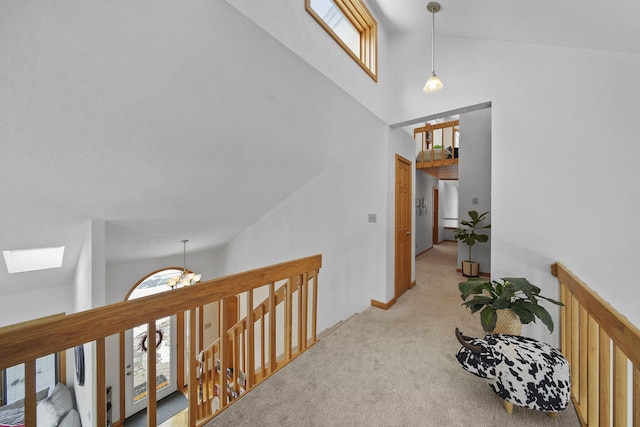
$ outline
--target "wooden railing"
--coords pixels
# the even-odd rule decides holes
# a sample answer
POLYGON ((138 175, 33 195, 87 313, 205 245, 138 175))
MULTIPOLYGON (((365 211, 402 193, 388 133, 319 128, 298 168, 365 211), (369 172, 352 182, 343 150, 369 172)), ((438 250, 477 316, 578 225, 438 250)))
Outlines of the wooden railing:
POLYGON ((249 314, 221 334, 226 340, 219 338, 201 352, 197 358, 200 385, 197 410, 197 426, 206 423, 241 395, 249 391, 307 349, 316 342, 317 272, 307 272, 288 279, 277 291, 273 282, 268 285, 269 296, 262 302, 256 306, 252 303, 254 296, 251 290, 244 295, 249 314), (281 317, 277 311, 282 308, 281 317), (279 343, 282 348, 279 352, 279 343))
MULTIPOLYGON (((36 373, 35 362, 37 358, 92 342, 96 343, 94 392, 97 400, 96 413, 92 418, 97 426, 106 426, 106 381, 105 368, 106 338, 142 324, 147 324, 150 331, 155 329, 155 320, 179 313, 189 312, 189 355, 197 354, 196 337, 197 308, 210 303, 220 301, 220 305, 224 306, 224 299, 247 292, 248 306, 252 305, 252 291, 265 285, 272 287, 274 283, 284 280, 292 284, 301 279, 303 283, 313 282, 313 296, 307 311, 312 313, 312 336, 315 341, 317 277, 321 264, 321 254, 200 283, 196 285, 137 299, 130 300, 69 315, 50 318, 45 318, 0 328, 0 370, 25 362, 25 422, 27 426, 36 426, 36 373)), ((189 426, 197 425, 198 386, 198 375, 199 363, 192 357, 189 368, 189 426)), ((147 412, 149 425, 155 425, 156 416, 155 387, 149 387, 147 412)), ((147 384, 155 384, 155 346, 149 345, 147 355, 148 369, 147 384)), ((228 344, 223 339, 220 343, 220 360, 224 362, 228 344)), ((275 316, 270 316, 270 332, 275 332, 275 316)), ((274 309, 275 298, 270 294, 269 302, 274 309)), ((247 331, 254 327, 248 321, 247 331)))
POLYGON ((560 263, 552 264, 552 274, 558 277, 560 283, 561 301, 566 305, 561 311, 560 325, 561 331, 561 350, 571 365, 572 399, 582 426, 629 426, 640 427, 640 330, 630 322, 560 263), (629 394, 629 381, 633 383, 629 394), (631 364, 631 373, 627 368, 631 364))
POLYGON ((447 122, 434 124, 426 124, 423 127, 415 128, 413 133, 418 153, 416 156, 416 168, 424 168, 458 164, 458 149, 455 145, 455 135, 460 120, 455 120, 447 122))

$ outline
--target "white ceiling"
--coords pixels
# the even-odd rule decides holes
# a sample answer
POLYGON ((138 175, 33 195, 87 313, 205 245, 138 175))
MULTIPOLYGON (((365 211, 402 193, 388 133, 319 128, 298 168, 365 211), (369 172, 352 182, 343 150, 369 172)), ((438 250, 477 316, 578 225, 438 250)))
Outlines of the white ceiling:
MULTIPOLYGON (((640 2, 636 0, 619 0, 608 2, 589 0, 538 0, 534 1, 502 0, 440 0, 441 10, 435 15, 436 37, 441 36, 484 39, 519 43, 548 45, 636 53, 640 53, 640 2)), ((418 33, 431 34, 431 14, 426 10, 427 0, 367 0, 371 8, 378 13, 383 25, 390 29, 390 33, 418 33)))

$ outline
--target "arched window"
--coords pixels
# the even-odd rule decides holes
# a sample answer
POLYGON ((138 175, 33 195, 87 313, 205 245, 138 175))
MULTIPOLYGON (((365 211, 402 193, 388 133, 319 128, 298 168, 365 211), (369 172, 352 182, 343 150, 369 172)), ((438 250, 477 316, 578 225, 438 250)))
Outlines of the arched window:
POLYGON ((179 276, 182 272, 182 269, 171 268, 167 269, 164 269, 151 274, 138 283, 130 292, 126 299, 129 300, 134 299, 167 291, 171 289, 167 284, 167 280, 171 277, 179 276))

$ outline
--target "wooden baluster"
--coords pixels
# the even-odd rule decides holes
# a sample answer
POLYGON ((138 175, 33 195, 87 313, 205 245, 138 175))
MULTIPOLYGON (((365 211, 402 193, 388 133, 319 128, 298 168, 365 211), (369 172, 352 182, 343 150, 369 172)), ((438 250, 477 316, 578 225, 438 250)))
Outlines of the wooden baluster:
POLYGON ((632 401, 633 403, 633 426, 636 427, 640 426, 640 363, 634 364, 633 377, 632 401))
MULTIPOLYGON (((228 394, 227 389, 227 374, 226 374, 228 359, 228 333, 224 326, 226 323, 226 310, 227 300, 220 300, 220 315, 222 316, 220 320, 221 329, 220 334, 219 348, 220 356, 219 361, 220 365, 219 378, 219 391, 220 407, 223 408, 227 406, 228 402, 227 398, 228 394)), ((218 359, 214 363, 218 364, 218 359)))
POLYGON ((313 274, 313 298, 312 305, 313 309, 312 326, 312 341, 314 344, 317 340, 316 332, 317 328, 317 304, 318 282, 318 271, 316 270, 313 274))
POLYGON ((567 322, 566 319, 566 287, 564 283, 560 282, 560 302, 565 304, 565 307, 560 306, 560 349, 562 353, 566 356, 566 340, 567 336, 566 329, 567 322))
POLYGON ((586 381, 588 385, 587 408, 587 419, 588 425, 596 426, 598 422, 598 362, 599 358, 598 349, 598 334, 599 326, 593 317, 589 315, 588 324, 588 340, 587 345, 588 349, 587 368, 588 373, 586 381))
POLYGON ((611 393, 610 389, 611 373, 611 340, 604 330, 600 327, 599 332, 599 422, 597 425, 600 427, 606 427, 610 426, 611 405, 611 393))
POLYGON ((291 360, 292 352, 292 286, 292 278, 288 278, 286 283, 284 303, 284 311, 285 315, 284 322, 284 357, 285 363, 291 360))
POLYGON ((24 384, 25 390, 24 408, 25 412, 25 425, 30 426, 36 426, 37 422, 36 399, 36 360, 32 359, 25 362, 24 368, 25 380, 24 384))
POLYGON ((188 353, 189 357, 188 368, 189 379, 188 398, 188 410, 189 426, 195 426, 197 421, 198 386, 197 370, 198 368, 196 340, 196 327, 197 317, 196 308, 189 309, 189 322, 188 345, 189 350, 188 353))
POLYGON ((260 342, 261 364, 261 380, 263 380, 266 374, 266 346, 265 323, 265 314, 264 303, 260 308, 261 316, 260 314, 261 337, 260 342))
POLYGON ((200 305, 197 309, 198 322, 197 327, 198 336, 197 345, 197 354, 204 349, 204 314, 203 305, 200 305))
POLYGON ((200 401, 201 414, 199 414, 199 418, 202 418, 211 414, 211 406, 209 402, 211 398, 210 393, 210 389, 209 385, 211 380, 209 371, 210 367, 209 362, 210 357, 211 349, 207 349, 202 355, 202 359, 200 375, 200 389, 199 391, 202 397, 201 397, 200 401))
POLYGON ((565 334, 565 347, 563 350, 565 356, 570 363, 572 359, 571 349, 573 340, 572 335, 572 325, 571 321, 572 317, 571 315, 572 311, 572 296, 570 290, 565 286, 565 296, 566 300, 564 301, 565 307, 564 311, 565 313, 565 326, 564 330, 565 334))
POLYGON ((580 306, 579 315, 579 337, 582 343, 579 347, 579 375, 580 379, 579 386, 579 398, 582 416, 584 420, 588 419, 588 401, 587 397, 588 389, 588 367, 587 363, 588 349, 588 315, 584 306, 580 306))
POLYGON ((306 348, 306 332, 307 325, 306 321, 307 315, 306 310, 307 306, 306 302, 307 294, 306 290, 307 288, 307 280, 308 278, 306 272, 300 276, 300 285, 298 289, 298 353, 303 352, 306 348))
POLYGON ((176 383, 179 390, 181 390, 185 387, 186 383, 184 372, 185 361, 184 358, 184 349, 186 348, 185 337, 185 312, 181 312, 176 314, 176 331, 177 329, 176 339, 178 351, 177 352, 176 363, 178 368, 177 370, 176 383))
POLYGON ((572 338, 571 347, 571 371, 572 393, 575 399, 579 404, 580 393, 579 395, 580 385, 580 354, 579 350, 580 346, 579 323, 579 316, 580 306, 576 299, 572 295, 572 299, 571 308, 572 306, 571 319, 572 338))
POLYGON ((627 409, 628 373, 627 366, 628 360, 620 348, 616 345, 614 345, 613 386, 613 423, 614 427, 627 427, 627 422, 628 416, 627 409))
POLYGON ((156 386, 156 337, 156 325, 155 321, 147 323, 147 427, 154 427, 157 425, 156 420, 156 399, 157 395, 156 386))
POLYGON ((276 314, 275 291, 275 283, 271 282, 269 286, 269 300, 268 302, 269 306, 268 308, 269 320, 269 372, 272 373, 276 370, 276 314))
MULTIPOLYGON (((119 359, 120 363, 119 367, 120 371, 120 377, 119 386, 120 384, 119 403, 120 407, 119 414, 119 420, 122 421, 125 419, 125 408, 126 404, 125 399, 125 372, 130 368, 125 368, 125 345, 126 347, 125 339, 125 335, 124 331, 119 333, 119 359)), ((133 376, 133 368, 131 371, 133 376)))
POLYGON ((246 356, 247 364, 245 380, 246 382, 245 387, 246 391, 253 387, 255 383, 255 326, 253 294, 253 290, 247 291, 247 305, 248 309, 247 320, 247 354, 246 356))

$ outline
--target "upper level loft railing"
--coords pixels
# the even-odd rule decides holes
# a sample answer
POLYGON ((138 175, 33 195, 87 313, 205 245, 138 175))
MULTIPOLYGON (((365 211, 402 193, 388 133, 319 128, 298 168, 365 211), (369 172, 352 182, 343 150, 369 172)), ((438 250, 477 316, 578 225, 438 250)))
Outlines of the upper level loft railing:
MULTIPOLYGON (((85 343, 95 342, 95 374, 94 391, 97 403, 94 420, 97 426, 106 426, 106 377, 105 368, 106 338, 145 323, 149 330, 155 330, 155 320, 168 316, 188 312, 188 348, 191 355, 198 354, 196 339, 197 310, 204 305, 219 301, 222 308, 226 299, 241 294, 245 295, 247 307, 253 306, 253 294, 258 288, 268 287, 268 325, 266 338, 262 334, 262 343, 268 343, 268 362, 260 362, 270 374, 280 367, 274 355, 278 346, 277 332, 291 327, 292 308, 297 301, 298 322, 310 322, 298 328, 298 350, 307 348, 316 341, 316 330, 318 273, 321 266, 321 254, 204 282, 191 286, 64 316, 46 318, 0 328, 0 370, 25 362, 25 425, 36 426, 36 375, 35 362, 37 358, 66 350, 85 343), (275 284, 285 281, 281 309, 276 308, 275 284), (280 310, 286 320, 284 326, 276 324, 280 310), (291 298, 297 289, 298 299, 291 298)), ((257 384, 262 378, 252 367, 258 363, 251 359, 255 353, 260 354, 260 346, 250 344, 257 342, 254 325, 259 319, 254 314, 254 322, 245 321, 247 333, 244 340, 220 340, 219 345, 221 372, 228 372, 226 365, 238 374, 240 369, 234 360, 240 360, 234 355, 239 346, 246 345, 247 362, 242 366, 247 374, 247 387, 257 384)), ((192 357, 189 363, 189 425, 194 426, 206 422, 208 415, 198 416, 198 377, 201 366, 197 359, 192 357)), ((147 354, 147 384, 154 384, 156 380, 155 364, 157 348, 149 344, 147 354)), ((148 387, 148 425, 156 425, 156 389, 148 387)), ((230 403, 230 399, 221 399, 222 408, 230 403)), ((291 347, 284 345, 284 354, 291 354, 291 347)), ((237 337, 237 328, 231 328, 230 333, 237 337)), ((264 303, 254 308, 253 312, 259 309, 264 303)))
POLYGON ((552 265, 552 272, 560 281, 560 299, 566 306, 561 311, 560 325, 561 335, 561 350, 569 362, 571 367, 572 399, 582 426, 640 426, 640 330, 619 313, 563 265, 557 263, 552 265), (629 394, 629 379, 633 383, 629 394), (627 368, 631 365, 631 371, 627 368))
POLYGON ((197 424, 200 425, 210 420, 239 396, 249 391, 307 349, 316 342, 316 327, 315 308, 309 314, 309 309, 316 306, 317 292, 315 273, 311 272, 288 279, 278 290, 273 282, 268 287, 268 297, 258 304, 253 304, 254 296, 252 292, 246 295, 246 306, 254 308, 246 316, 226 331, 226 340, 219 338, 201 352, 198 356, 200 385, 197 412, 197 424))
POLYGON ((426 168, 458 164, 458 149, 457 138, 459 119, 447 122, 434 124, 425 124, 425 126, 414 129, 414 138, 416 142, 416 168, 426 168))

